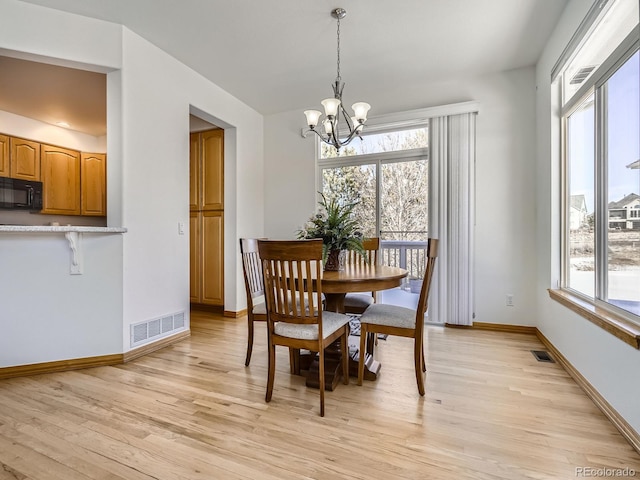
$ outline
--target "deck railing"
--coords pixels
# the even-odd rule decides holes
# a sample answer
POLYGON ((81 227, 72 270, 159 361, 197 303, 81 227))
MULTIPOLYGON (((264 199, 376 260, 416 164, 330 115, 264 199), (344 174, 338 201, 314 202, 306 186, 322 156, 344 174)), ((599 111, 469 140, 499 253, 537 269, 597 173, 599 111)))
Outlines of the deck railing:
POLYGON ((381 240, 380 245, 382 263, 386 265, 393 266, 405 269, 409 271, 408 278, 423 278, 426 265, 426 253, 427 241, 395 240, 381 240))

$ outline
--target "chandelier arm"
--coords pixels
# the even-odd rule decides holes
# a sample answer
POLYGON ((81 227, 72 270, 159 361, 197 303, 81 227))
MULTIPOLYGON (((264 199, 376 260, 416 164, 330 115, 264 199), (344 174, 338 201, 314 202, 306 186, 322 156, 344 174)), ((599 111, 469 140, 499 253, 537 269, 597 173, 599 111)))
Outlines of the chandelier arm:
POLYGON ((354 137, 358 136, 362 141, 362 136, 361 138, 360 134, 362 130, 362 124, 358 124, 353 131, 351 131, 347 138, 342 141, 340 145, 343 146, 348 144, 352 141, 354 137))
POLYGON ((342 147, 348 145, 356 136, 362 140, 361 133, 363 125, 359 123, 355 128, 345 139, 341 141, 338 136, 337 137, 333 131, 332 134, 328 135, 326 139, 321 136, 317 131, 313 130, 321 139, 325 143, 335 148, 338 150, 342 147))
POLYGON ((348 127, 349 132, 353 131, 355 127, 352 122, 349 116, 343 106, 341 101, 340 105, 340 109, 343 117, 348 127))
POLYGON ((320 133, 315 129, 309 129, 304 132, 303 136, 306 138, 307 135, 312 132, 316 134, 322 141, 326 143, 326 139, 323 137, 321 133, 320 133))
POLYGON ((329 139, 333 139, 332 145, 337 149, 339 149, 343 144, 340 142, 338 128, 338 115, 336 115, 331 123, 332 123, 332 128, 330 136, 329 134, 329 139))

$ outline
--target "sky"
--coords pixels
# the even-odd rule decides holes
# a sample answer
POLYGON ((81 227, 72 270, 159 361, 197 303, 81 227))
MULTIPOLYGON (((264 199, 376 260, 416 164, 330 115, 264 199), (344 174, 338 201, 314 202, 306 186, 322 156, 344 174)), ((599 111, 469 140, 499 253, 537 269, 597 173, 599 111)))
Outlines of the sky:
MULTIPOLYGON (((607 202, 618 201, 630 193, 640 194, 640 169, 630 169, 626 166, 640 159, 640 58, 637 51, 607 82, 608 99, 607 106, 608 110, 607 119, 608 189, 607 202)), ((586 102, 589 106, 571 115, 569 127, 570 173, 570 195, 585 194, 588 213, 594 212, 594 174, 593 169, 595 148, 593 139, 594 125, 594 111, 592 102, 586 102)))

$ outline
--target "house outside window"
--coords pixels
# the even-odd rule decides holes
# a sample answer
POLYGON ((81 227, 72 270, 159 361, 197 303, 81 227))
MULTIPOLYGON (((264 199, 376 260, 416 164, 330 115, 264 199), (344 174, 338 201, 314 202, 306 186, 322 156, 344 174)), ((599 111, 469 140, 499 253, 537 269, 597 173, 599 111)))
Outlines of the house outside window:
POLYGON ((588 213, 586 205, 585 194, 578 194, 576 195, 571 195, 570 199, 569 228, 571 232, 588 226, 587 219, 588 213))
POLYGON ((598 306, 608 308, 636 323, 640 323, 640 168, 640 98, 639 17, 637 0, 607 0, 598 4, 599 9, 592 9, 590 25, 579 30, 580 37, 572 39, 572 50, 565 52, 563 62, 555 77, 559 86, 563 146, 563 210, 562 287, 598 306))
POLYGON ((632 193, 617 201, 610 202, 608 207, 609 215, 609 228, 619 230, 640 230, 640 218, 639 214, 640 202, 640 195, 632 193))

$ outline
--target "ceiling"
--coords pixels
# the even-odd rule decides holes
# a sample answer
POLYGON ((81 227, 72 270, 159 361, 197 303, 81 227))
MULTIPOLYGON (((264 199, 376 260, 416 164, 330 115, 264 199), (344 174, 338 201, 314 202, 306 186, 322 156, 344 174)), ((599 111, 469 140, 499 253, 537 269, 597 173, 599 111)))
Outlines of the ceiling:
POLYGON ((95 136, 102 136, 106 134, 106 76, 103 74, 7 57, 0 56, 0 110, 35 119, 55 125, 64 122, 72 129, 95 136))
POLYGON ((266 115, 291 110, 321 107, 318 101, 332 95, 331 86, 336 76, 336 21, 329 13, 338 6, 347 9, 347 17, 341 21, 341 76, 346 85, 344 92, 345 102, 366 101, 372 104, 371 115, 425 107, 420 100, 426 84, 534 65, 568 0, 404 0, 400 2, 376 0, 160 0, 23 0, 23 1, 121 24, 153 43, 259 112, 266 115))

